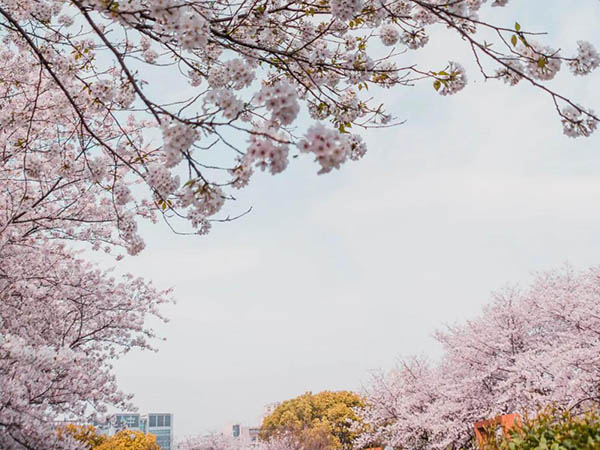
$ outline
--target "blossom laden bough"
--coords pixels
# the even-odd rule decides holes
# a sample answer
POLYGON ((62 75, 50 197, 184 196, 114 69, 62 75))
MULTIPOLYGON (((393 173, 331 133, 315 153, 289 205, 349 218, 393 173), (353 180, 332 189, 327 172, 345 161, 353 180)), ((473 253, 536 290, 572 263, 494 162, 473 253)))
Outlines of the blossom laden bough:
MULTIPOLYGON (((499 78, 510 86, 525 81, 552 97, 568 136, 588 136, 595 128, 596 114, 546 85, 565 66, 577 75, 585 75, 598 68, 600 58, 590 42, 578 41, 576 55, 568 58, 539 40, 539 36, 515 23, 513 28, 493 24, 493 7, 508 7, 509 1, 383 0, 324 1, 274 0, 263 2, 184 0, 133 0, 126 2, 98 0, 0 0, 0 21, 3 43, 0 78, 8 92, 0 101, 1 142, 9 154, 27 156, 21 169, 30 182, 37 177, 49 183, 55 173, 70 178, 76 173, 87 177, 97 202, 109 202, 104 209, 105 238, 133 253, 144 247, 140 235, 117 231, 123 223, 131 230, 129 217, 164 217, 180 231, 176 218, 187 219, 194 234, 200 224, 223 220, 221 208, 206 216, 185 200, 187 181, 198 180, 222 196, 224 208, 234 189, 248 185, 258 166, 275 174, 284 171, 295 149, 316 154, 321 174, 343 165, 351 142, 366 128, 394 125, 393 115, 368 87, 395 88, 428 79, 441 95, 455 94, 467 86, 467 75, 462 62, 440 62, 441 71, 402 62, 405 49, 417 53, 429 41, 432 27, 441 24, 468 44, 484 78, 499 78), (328 151, 311 144, 317 125, 304 125, 304 111, 326 128, 328 151), (148 186, 152 194, 142 199, 139 189, 126 191, 129 184, 142 182, 148 186), (162 142, 150 142, 145 131, 154 126, 162 131, 162 142), (482 38, 478 30, 495 34, 495 43, 482 38), (174 90, 155 89, 164 77, 174 90), (52 159, 45 150, 52 141, 58 146, 52 159), (74 144, 74 135, 84 146, 74 144), (83 163, 87 172, 79 172, 83 163)), ((363 155, 367 146, 363 142, 354 156, 363 155)), ((65 226, 74 238, 78 225, 65 226)), ((81 229, 98 231, 80 221, 81 229)))

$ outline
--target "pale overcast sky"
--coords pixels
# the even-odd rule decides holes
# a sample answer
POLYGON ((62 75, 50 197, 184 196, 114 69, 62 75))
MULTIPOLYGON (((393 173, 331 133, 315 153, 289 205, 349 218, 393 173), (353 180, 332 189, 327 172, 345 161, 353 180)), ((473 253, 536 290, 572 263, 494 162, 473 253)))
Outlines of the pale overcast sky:
MULTIPOLYGON (((178 304, 165 310, 172 322, 157 329, 166 339, 158 353, 133 353, 115 365, 119 383, 125 391, 132 392, 141 412, 155 411, 174 412, 176 436, 199 434, 235 421, 258 425, 264 404, 293 397, 308 391, 359 389, 368 382, 370 370, 392 367, 401 355, 421 353, 435 357, 439 350, 430 333, 444 324, 476 315, 491 292, 509 283, 527 284, 533 271, 557 268, 567 261, 578 268, 600 264, 600 133, 589 139, 566 139, 549 97, 525 85, 515 89, 494 81, 485 83, 471 62, 464 43, 438 32, 421 58, 425 69, 439 68, 447 60, 461 61, 469 70, 470 86, 449 99, 436 94, 429 83, 385 92, 389 106, 407 123, 396 128, 367 134, 369 151, 364 159, 325 176, 317 176, 317 165, 304 155, 293 161, 287 171, 275 177, 260 173, 238 197, 239 210, 252 205, 253 213, 233 223, 216 225, 207 237, 177 237, 162 224, 143 227, 148 247, 139 257, 125 259, 122 268, 153 280, 160 287, 174 286, 178 304)), ((513 2, 516 7, 493 10, 508 27, 517 20, 525 27, 552 31, 547 42, 571 55, 579 39, 591 41, 600 49, 600 2, 592 0, 513 2)), ((600 71, 585 79, 571 77, 566 70, 554 84, 578 101, 600 111, 600 71)))

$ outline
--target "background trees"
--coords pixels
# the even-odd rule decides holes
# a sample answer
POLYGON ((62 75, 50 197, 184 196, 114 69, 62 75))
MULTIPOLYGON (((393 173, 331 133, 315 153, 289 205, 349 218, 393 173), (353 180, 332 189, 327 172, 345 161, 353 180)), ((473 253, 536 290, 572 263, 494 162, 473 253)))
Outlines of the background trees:
POLYGON ((493 450, 526 450, 544 448, 550 449, 555 448, 563 449, 592 450, 600 446, 600 417, 597 410, 578 416, 567 412, 559 412, 550 408, 546 408, 533 418, 526 418, 522 426, 514 429, 509 435, 488 443, 488 449, 493 450))
POLYGON ((239 441, 231 436, 226 436, 222 434, 212 434, 205 436, 197 436, 189 437, 179 442, 177 446, 178 450, 242 450, 242 446, 239 441))
POLYGON ((307 448, 340 449, 351 449, 360 431, 352 426, 353 422, 359 420, 354 409, 364 405, 362 398, 356 394, 348 391, 340 391, 334 392, 326 391, 317 394, 307 393, 293 399, 282 402, 270 415, 264 418, 260 431, 260 438, 267 441, 273 438, 283 438, 292 436, 307 448))
POLYGON ((169 293, 157 290, 147 283, 130 275, 117 278, 83 261, 59 243, 29 239, 16 243, 6 242, 0 245, 0 294, 2 301, 0 312, 0 447, 8 449, 18 447, 37 449, 63 447, 57 440, 54 423, 57 418, 72 417, 94 419, 106 412, 109 405, 126 409, 132 407, 128 401, 130 397, 118 390, 110 362, 133 348, 150 349, 154 333, 143 324, 148 316, 163 319, 156 308, 169 300, 169 293))
POLYGON ((374 436, 391 445, 426 449, 461 448, 472 444, 472 423, 504 413, 527 412, 532 415, 540 408, 550 404, 568 410, 579 411, 590 405, 598 404, 600 397, 598 382, 600 378, 599 341, 600 319, 598 308, 600 297, 600 269, 594 268, 578 273, 567 267, 563 270, 538 274, 532 285, 527 290, 509 289, 494 295, 492 302, 484 310, 482 315, 461 325, 451 326, 435 334, 445 350, 440 362, 432 363, 416 358, 403 361, 398 368, 375 378, 367 396, 367 406, 360 417, 375 430, 374 436))
POLYGON ((122 430, 111 437, 97 447, 97 450, 160 450, 159 446, 156 442, 156 436, 138 431, 126 430, 122 430))
POLYGON ((84 449, 89 450, 95 449, 100 450, 161 450, 156 441, 156 435, 126 429, 120 431, 114 435, 109 437, 98 433, 95 427, 90 425, 79 425, 70 424, 58 428, 58 436, 61 443, 68 440, 74 440, 80 444, 84 449))
POLYGON ((107 436, 97 433, 96 427, 92 425, 79 425, 70 423, 63 426, 59 426, 57 429, 57 434, 60 442, 70 438, 83 444, 88 449, 95 448, 105 442, 108 438, 107 436))

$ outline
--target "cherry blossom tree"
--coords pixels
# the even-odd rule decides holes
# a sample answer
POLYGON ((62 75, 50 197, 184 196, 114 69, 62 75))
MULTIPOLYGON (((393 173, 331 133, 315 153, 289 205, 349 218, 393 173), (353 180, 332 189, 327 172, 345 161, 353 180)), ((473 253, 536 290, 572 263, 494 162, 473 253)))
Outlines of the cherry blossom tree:
POLYGON ((213 433, 205 436, 189 437, 178 443, 178 450, 328 450, 332 448, 330 440, 326 438, 314 436, 308 440, 299 436, 295 433, 284 433, 271 437, 267 440, 261 440, 254 442, 250 442, 222 434, 213 433))
POLYGON ((107 411, 107 407, 130 408, 129 396, 118 390, 110 362, 133 348, 150 349, 155 333, 144 324, 147 317, 162 319, 158 309, 162 303, 169 301, 169 293, 158 291, 142 280, 127 274, 119 279, 83 261, 59 243, 29 239, 18 244, 4 244, 0 246, 0 296, 2 303, 0 310, 0 447, 4 449, 22 448, 39 450, 71 448, 64 439, 59 441, 54 423, 58 418, 99 419, 107 411))
POLYGON ((178 450, 242 450, 242 445, 239 439, 227 435, 215 433, 213 433, 203 436, 188 437, 177 444, 178 450))
POLYGON ((528 290, 509 289, 497 294, 479 317, 436 333, 437 340, 443 345, 444 353, 440 361, 431 362, 418 358, 403 361, 395 370, 375 376, 368 393, 368 407, 363 410, 362 419, 372 426, 373 433, 364 437, 404 448, 424 449, 468 448, 473 445, 473 422, 513 412, 534 414, 541 408, 550 404, 567 410, 578 411, 600 402, 600 267, 579 273, 570 268, 563 270, 539 274, 528 290))
POLYGON ((12 196, 22 207, 8 220, 35 223, 35 230, 92 240, 97 248, 105 240, 123 246, 134 255, 145 245, 136 231, 136 217, 163 215, 178 232, 206 233, 213 222, 233 219, 221 210, 234 191, 247 185, 256 169, 279 173, 287 167, 289 158, 305 152, 315 158, 321 174, 338 168, 348 159, 358 159, 367 151, 359 130, 392 125, 398 121, 381 100, 381 90, 427 82, 442 95, 455 94, 467 85, 467 75, 459 61, 440 62, 438 67, 423 67, 415 62, 435 26, 459 36, 470 49, 484 79, 496 79, 511 85, 527 83, 552 99, 567 136, 588 136, 597 126, 599 116, 547 84, 564 67, 577 76, 589 74, 600 65, 600 56, 589 42, 564 43, 572 52, 560 52, 544 43, 540 30, 529 30, 517 23, 509 26, 494 23, 493 7, 510 7, 509 0, 260 0, 1 0, 0 7, 1 53, 0 140, 3 161, 12 167, 15 177, 25 178, 26 197, 12 196), (54 211, 30 212, 40 197, 59 199, 54 211), (77 221, 63 210, 76 195, 83 196, 77 221), (148 195, 128 187, 137 181, 151 188, 148 195), (159 79, 165 78, 173 88, 165 90, 159 79))
MULTIPOLYGON (((0 51, 0 79, 4 90, 0 102, 0 142, 2 147, 0 171, 0 339, 0 448, 58 449, 77 448, 82 445, 64 438, 58 441, 54 421, 59 418, 91 419, 102 415, 108 406, 131 409, 128 396, 118 390, 110 362, 132 348, 149 349, 154 333, 144 324, 149 317, 163 319, 158 310, 170 295, 128 274, 120 279, 85 262, 66 244, 70 241, 89 242, 93 248, 109 251, 116 246, 136 254, 144 245, 137 235, 135 216, 152 218, 153 210, 144 201, 131 198, 130 181, 118 178, 125 164, 92 151, 95 145, 81 129, 62 91, 41 71, 29 70, 40 63, 30 54, 11 52, 5 48, 0 51)), ((141 139, 140 132, 144 124, 129 117, 119 126, 105 111, 83 102, 80 109, 94 135, 119 147, 123 139, 141 139)))

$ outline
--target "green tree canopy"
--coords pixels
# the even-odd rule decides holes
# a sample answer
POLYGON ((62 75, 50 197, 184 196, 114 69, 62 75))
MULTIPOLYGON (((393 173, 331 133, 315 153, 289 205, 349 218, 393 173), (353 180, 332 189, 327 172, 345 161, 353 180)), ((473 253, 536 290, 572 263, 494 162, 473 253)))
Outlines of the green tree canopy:
POLYGON ((522 426, 512 429, 508 436, 504 436, 500 439, 486 444, 486 450, 598 450, 600 446, 600 410, 596 409, 580 415, 575 415, 568 411, 546 408, 533 418, 525 417, 522 426))
POLYGON ((160 450, 159 446, 156 442, 156 435, 126 429, 120 431, 114 435, 109 437, 98 433, 95 427, 91 425, 81 425, 69 424, 57 429, 59 439, 69 436, 85 444, 86 448, 92 450, 160 450))
POLYGON ((325 391, 317 394, 306 393, 296 398, 282 402, 271 414, 264 419, 260 430, 260 438, 266 440, 285 434, 291 433, 295 434, 303 440, 316 440, 323 441, 324 437, 328 442, 327 447, 334 449, 352 449, 354 441, 361 431, 359 419, 354 410, 364 406, 364 400, 358 394, 348 391, 325 391), (359 424, 359 429, 352 425, 355 422, 359 424))
POLYGON ((139 431, 127 430, 122 430, 111 437, 95 449, 98 450, 160 450, 159 446, 156 442, 156 436, 152 434, 139 431))
POLYGON ((88 449, 93 449, 104 443, 109 438, 106 436, 98 433, 96 428, 92 425, 87 425, 67 424, 58 428, 57 431, 59 439, 68 436, 72 437, 72 438, 85 444, 88 449))

